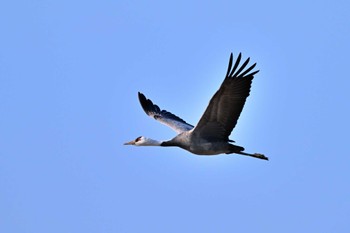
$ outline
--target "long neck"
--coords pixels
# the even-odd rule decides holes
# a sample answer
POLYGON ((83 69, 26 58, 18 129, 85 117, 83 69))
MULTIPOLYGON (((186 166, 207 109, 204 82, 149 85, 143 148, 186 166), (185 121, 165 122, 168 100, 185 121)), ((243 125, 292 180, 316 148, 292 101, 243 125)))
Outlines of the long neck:
POLYGON ((146 138, 144 142, 141 144, 139 145, 142 146, 161 146, 162 142, 161 141, 153 140, 155 139, 146 138))

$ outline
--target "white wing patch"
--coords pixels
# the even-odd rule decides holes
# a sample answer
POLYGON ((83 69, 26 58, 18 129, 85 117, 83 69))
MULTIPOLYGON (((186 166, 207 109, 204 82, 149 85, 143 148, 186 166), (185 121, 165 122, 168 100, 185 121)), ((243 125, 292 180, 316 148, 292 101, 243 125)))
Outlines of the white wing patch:
POLYGON ((179 117, 165 110, 162 110, 149 99, 146 98, 143 94, 139 92, 138 95, 140 103, 143 109, 147 115, 153 118, 163 124, 171 128, 177 132, 178 133, 180 133, 191 130, 194 126, 193 126, 189 124, 179 117))

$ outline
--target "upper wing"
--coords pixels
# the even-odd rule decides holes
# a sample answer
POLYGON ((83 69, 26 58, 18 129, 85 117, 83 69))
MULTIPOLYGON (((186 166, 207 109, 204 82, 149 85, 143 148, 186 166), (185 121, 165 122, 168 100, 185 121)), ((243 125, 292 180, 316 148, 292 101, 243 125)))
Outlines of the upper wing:
POLYGON ((228 138, 236 124, 245 103, 246 99, 249 95, 251 84, 255 74, 260 71, 249 72, 255 67, 256 63, 246 69, 245 69, 250 59, 248 58, 239 68, 239 64, 241 59, 241 52, 239 55, 233 67, 232 66, 233 55, 231 54, 226 76, 221 86, 210 101, 208 106, 193 132, 195 135, 210 140, 229 140, 228 138))
POLYGON ((168 126, 174 130, 178 133, 181 133, 185 131, 191 130, 194 126, 191 125, 187 123, 183 120, 177 116, 165 110, 162 110, 149 99, 146 98, 143 94, 139 92, 138 94, 139 100, 143 109, 146 113, 148 116, 152 117, 159 122, 168 126))

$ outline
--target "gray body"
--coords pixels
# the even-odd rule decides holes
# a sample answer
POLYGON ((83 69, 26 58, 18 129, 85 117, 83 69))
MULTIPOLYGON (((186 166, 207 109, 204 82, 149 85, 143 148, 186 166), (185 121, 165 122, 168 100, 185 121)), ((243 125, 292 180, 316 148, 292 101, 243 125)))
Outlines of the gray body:
POLYGON ((171 140, 167 141, 161 143, 161 146, 176 146, 186 150, 194 154, 201 155, 211 155, 224 154, 222 153, 228 154, 244 150, 244 148, 230 144, 231 143, 220 141, 210 141, 206 139, 197 136, 192 133, 192 131, 186 131, 179 134, 171 140))

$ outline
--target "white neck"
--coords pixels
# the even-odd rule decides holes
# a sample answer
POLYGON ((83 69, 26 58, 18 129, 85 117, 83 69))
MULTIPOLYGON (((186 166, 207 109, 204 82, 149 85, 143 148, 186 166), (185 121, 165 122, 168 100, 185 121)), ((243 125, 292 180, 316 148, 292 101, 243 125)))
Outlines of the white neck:
POLYGON ((153 139, 147 138, 143 138, 145 139, 136 145, 141 146, 160 146, 162 142, 160 141, 158 141, 153 139))

